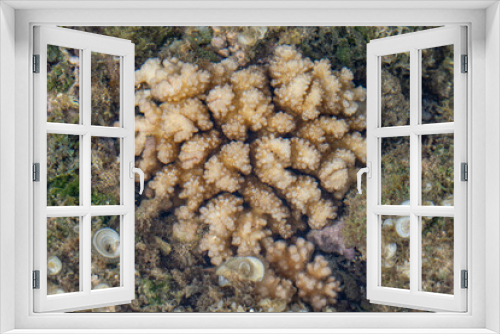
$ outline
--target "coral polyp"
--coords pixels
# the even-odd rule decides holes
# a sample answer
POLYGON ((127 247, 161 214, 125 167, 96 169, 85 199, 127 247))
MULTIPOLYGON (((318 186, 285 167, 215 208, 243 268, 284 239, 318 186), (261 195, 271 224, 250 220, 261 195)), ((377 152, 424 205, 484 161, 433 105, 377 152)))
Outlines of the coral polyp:
POLYGON ((106 262, 118 262, 120 257, 120 235, 114 230, 110 228, 103 228, 97 231, 96 231, 92 239, 92 247, 99 256, 106 262))

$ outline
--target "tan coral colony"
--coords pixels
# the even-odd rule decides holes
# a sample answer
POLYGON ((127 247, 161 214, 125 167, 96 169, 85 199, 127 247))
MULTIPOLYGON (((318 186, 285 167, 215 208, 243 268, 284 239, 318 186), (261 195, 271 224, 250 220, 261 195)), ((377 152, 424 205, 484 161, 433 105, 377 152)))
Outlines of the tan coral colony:
POLYGON ((351 70, 332 71, 329 60, 313 61, 305 57, 293 46, 283 45, 276 48, 268 66, 254 65, 241 69, 234 60, 227 59, 220 63, 203 66, 183 62, 175 58, 149 59, 136 73, 136 163, 145 173, 149 181, 139 209, 141 219, 150 219, 162 212, 176 216, 173 232, 179 242, 199 243, 193 251, 208 255, 212 265, 219 266, 235 257, 259 257, 266 266, 265 275, 255 286, 255 292, 262 305, 279 305, 278 309, 285 309, 296 295, 317 311, 335 303, 340 286, 327 260, 321 256, 313 257, 314 245, 300 237, 302 231, 317 230, 332 224, 337 216, 337 204, 351 187, 356 163, 363 164, 366 158, 366 144, 359 131, 364 131, 365 88, 354 86, 351 70), (153 204, 157 211, 144 207, 153 204))

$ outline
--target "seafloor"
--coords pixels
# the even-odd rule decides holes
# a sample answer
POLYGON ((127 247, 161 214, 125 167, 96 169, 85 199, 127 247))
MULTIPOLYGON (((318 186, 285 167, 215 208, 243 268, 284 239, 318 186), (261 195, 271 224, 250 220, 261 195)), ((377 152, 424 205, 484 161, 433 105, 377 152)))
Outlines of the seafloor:
MULTIPOLYGON (((422 30, 431 27, 71 27, 79 30, 129 39, 136 45, 136 165, 146 173, 146 186, 143 196, 136 194, 136 299, 130 304, 88 311, 107 312, 386 312, 411 310, 371 304, 366 298, 366 192, 359 196, 355 188, 355 173, 366 163, 366 44, 373 39, 422 30)), ((51 46, 48 51, 48 122, 79 123, 79 51, 51 46)), ((453 122, 453 48, 443 47, 422 51, 422 123, 453 122)), ((422 217, 422 287, 425 291, 453 293, 453 222, 450 218, 422 217)), ((79 273, 78 218, 48 219, 49 293, 78 291, 79 273)), ((48 135, 48 205, 79 205, 79 136, 48 135)), ((424 205, 453 205, 453 135, 422 136, 422 200, 424 205)), ((405 53, 382 58, 382 126, 408 125, 409 119, 409 56, 405 53)), ((382 217, 382 286, 409 288, 409 220, 405 217, 382 217)), ((111 126, 119 120, 119 58, 92 53, 92 124, 111 126)), ((120 263, 116 255, 119 217, 95 217, 91 224, 95 242, 92 251, 92 288, 118 287, 120 263)), ((92 139, 92 205, 119 204, 119 139, 96 138, 92 139)), ((382 204, 401 204, 409 199, 409 140, 403 137, 382 140, 382 204)))

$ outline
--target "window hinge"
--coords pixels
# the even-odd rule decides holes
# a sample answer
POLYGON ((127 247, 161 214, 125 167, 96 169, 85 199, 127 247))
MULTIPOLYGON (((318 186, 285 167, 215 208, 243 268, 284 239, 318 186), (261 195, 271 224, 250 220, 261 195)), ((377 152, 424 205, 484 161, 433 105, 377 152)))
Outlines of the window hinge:
POLYGON ((32 173, 33 173, 32 177, 33 181, 38 182, 40 181, 40 164, 38 163, 34 163, 32 173))
POLYGON ((33 73, 40 73, 40 55, 36 54, 34 54, 33 57, 33 73))
POLYGON ((33 289, 40 289, 40 271, 38 270, 34 270, 33 273, 33 286, 32 284, 33 289))
POLYGON ((461 73, 468 73, 468 55, 463 54, 462 56, 461 54, 461 73))
POLYGON ((468 181, 468 164, 466 163, 461 163, 461 181, 468 181))
POLYGON ((468 287, 468 271, 466 270, 461 270, 461 288, 463 289, 467 289, 468 287))

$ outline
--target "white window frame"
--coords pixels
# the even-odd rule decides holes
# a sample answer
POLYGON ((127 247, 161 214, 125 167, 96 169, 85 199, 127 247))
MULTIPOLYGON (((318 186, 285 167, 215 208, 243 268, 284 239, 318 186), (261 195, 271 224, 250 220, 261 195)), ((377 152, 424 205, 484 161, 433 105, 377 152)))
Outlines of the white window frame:
POLYGON ((1 217, 0 280, 0 332, 25 333, 42 333, 42 329, 50 329, 51 333, 78 333, 74 328, 87 329, 86 333, 124 332, 131 333, 151 332, 176 333, 181 328, 188 329, 182 333, 222 333, 243 332, 244 328, 269 333, 341 333, 415 333, 417 328, 419 333, 500 333, 499 262, 500 229, 497 223, 500 218, 500 176, 498 172, 500 161, 499 109, 500 105, 500 14, 497 1, 481 2, 472 1, 454 2, 441 1, 425 2, 344 1, 320 2, 309 1, 285 2, 212 2, 202 4, 198 2, 132 2, 82 1, 77 3, 40 1, 32 2, 3 1, 0 5, 1 76, 0 81, 1 106, 0 123, 0 213, 1 217), (471 242, 468 247, 470 270, 468 296, 470 307, 468 313, 402 314, 146 314, 34 314, 32 306, 31 274, 32 260, 26 261, 30 256, 32 211, 31 206, 32 184, 30 180, 31 160, 32 109, 28 98, 31 93, 30 64, 32 28, 34 24, 87 25, 338 25, 421 25, 464 24, 469 27, 470 54, 469 99, 468 139, 470 156, 469 218, 471 242), (151 10, 124 9, 142 7, 151 10), (488 267, 484 261, 488 249, 488 267), (11 83, 15 77, 15 88, 11 83), (15 188, 15 199, 11 198, 15 188), (15 145, 11 144, 15 135, 15 145), (283 330, 290 327, 296 330, 283 330))
POLYGON ((464 312, 467 308, 467 290, 461 287, 461 270, 467 270, 467 241, 466 234, 467 196, 467 182, 461 180, 461 163, 467 163, 467 135, 466 126, 467 104, 467 73, 461 72, 461 56, 467 54, 466 26, 456 25, 374 40, 367 45, 367 163, 371 168, 371 177, 367 179, 367 299, 376 303, 428 310, 443 310, 464 312), (422 50, 448 45, 453 46, 454 68, 453 82, 454 92, 454 122, 426 124, 421 123, 422 105, 422 50), (443 294, 421 291, 422 277, 422 243, 421 218, 426 216, 441 217, 453 217, 454 256, 453 260, 453 294, 443 294), (445 207, 438 204, 434 206, 422 205, 422 168, 421 163, 422 135, 441 135, 452 134, 454 146, 454 205, 445 207), (402 126, 382 126, 381 91, 381 57, 408 52, 410 56, 410 99, 409 124, 402 126), (410 276, 408 289, 399 289, 383 286, 380 281, 382 268, 381 219, 382 215, 397 216, 407 216, 410 220, 409 250, 410 276), (383 139, 392 137, 409 138, 410 180, 409 205, 383 205, 381 196, 382 180, 383 176, 381 169, 382 153, 381 149, 383 139))
POLYGON ((34 31, 34 53, 39 55, 39 73, 33 74, 34 100, 34 162, 39 163, 39 181, 33 184, 34 216, 34 270, 39 270, 40 283, 39 288, 34 290, 34 312, 44 312, 62 310, 67 311, 130 303, 135 297, 135 211, 134 194, 135 190, 134 175, 130 169, 134 168, 134 144, 135 138, 134 93, 134 46, 130 41, 68 29, 48 26, 35 26, 34 31), (60 46, 80 50, 80 83, 79 124, 47 122, 47 45, 60 46), (79 259, 78 264, 80 273, 79 291, 48 295, 47 272, 47 219, 53 217, 73 217, 79 219, 79 259), (79 143, 79 180, 80 206, 47 206, 47 134, 77 135, 79 143), (92 254, 91 248, 92 242, 91 219, 97 216, 118 216, 120 220, 120 275, 120 287, 92 290, 91 276, 92 254), (91 59, 93 51, 119 57, 120 65, 120 105, 119 126, 99 126, 91 124, 92 107, 91 86, 91 59), (119 140, 120 154, 120 173, 119 177, 120 201, 119 205, 91 205, 91 162, 91 138, 114 138, 119 140))

